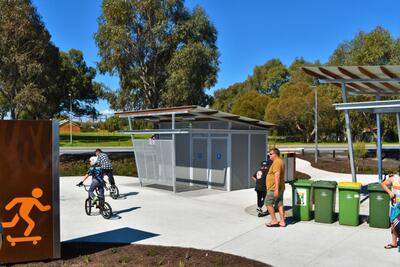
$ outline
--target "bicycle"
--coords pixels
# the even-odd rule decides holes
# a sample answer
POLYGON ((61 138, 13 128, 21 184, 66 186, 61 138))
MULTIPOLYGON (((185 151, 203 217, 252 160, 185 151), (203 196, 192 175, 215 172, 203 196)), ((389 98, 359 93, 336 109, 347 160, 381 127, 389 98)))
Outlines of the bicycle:
POLYGON ((115 185, 111 185, 110 183, 107 175, 103 176, 108 178, 106 179, 104 179, 104 188, 105 190, 110 192, 110 197, 115 200, 116 199, 118 199, 120 195, 119 194, 119 190, 117 186, 115 185))
MULTIPOLYGON (((104 198, 100 198, 96 188, 95 192, 96 192, 97 197, 97 201, 93 202, 91 198, 89 196, 85 201, 85 211, 88 216, 90 216, 92 212, 93 207, 97 208, 104 219, 110 219, 113 215, 111 206, 106 202, 104 198)), ((82 185, 87 193, 88 192, 90 187, 83 184, 82 185)), ((79 187, 81 185, 77 184, 78 188, 79 187)))

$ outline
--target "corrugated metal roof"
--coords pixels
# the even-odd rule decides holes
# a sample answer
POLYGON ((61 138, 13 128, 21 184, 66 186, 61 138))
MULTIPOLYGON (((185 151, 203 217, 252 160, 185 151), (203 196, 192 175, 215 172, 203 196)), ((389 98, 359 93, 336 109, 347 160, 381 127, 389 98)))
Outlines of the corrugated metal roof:
POLYGON ((216 110, 208 108, 197 106, 180 106, 182 107, 161 108, 136 111, 116 112, 115 114, 120 117, 127 117, 147 119, 157 119, 161 121, 171 121, 171 115, 175 113, 175 118, 177 121, 184 120, 226 120, 234 122, 245 123, 251 126, 257 126, 263 128, 270 128, 276 125, 271 123, 229 113, 223 112, 216 110))
POLYGON ((348 90, 353 94, 370 95, 400 95, 400 65, 386 65, 382 66, 314 66, 312 67, 303 65, 302 70, 306 73, 327 83, 333 83, 339 86, 341 83, 345 83, 348 90))

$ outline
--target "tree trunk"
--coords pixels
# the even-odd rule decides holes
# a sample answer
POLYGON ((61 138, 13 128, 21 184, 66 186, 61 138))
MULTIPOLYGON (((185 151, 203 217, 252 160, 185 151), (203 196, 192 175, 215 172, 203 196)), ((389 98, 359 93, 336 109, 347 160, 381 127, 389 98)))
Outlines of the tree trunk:
POLYGON ((15 108, 11 108, 10 114, 11 112, 11 118, 12 120, 16 120, 16 113, 15 108))

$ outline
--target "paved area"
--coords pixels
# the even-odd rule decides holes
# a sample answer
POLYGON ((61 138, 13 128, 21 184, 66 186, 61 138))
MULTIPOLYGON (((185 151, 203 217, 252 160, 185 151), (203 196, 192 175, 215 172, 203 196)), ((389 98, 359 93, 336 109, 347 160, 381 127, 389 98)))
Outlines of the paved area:
MULTIPOLYGON (((351 174, 336 173, 322 170, 312 167, 310 162, 297 158, 296 159, 296 170, 310 175, 311 179, 316 180, 328 180, 340 182, 345 182, 352 181, 352 177, 351 174)), ((374 182, 378 182, 378 175, 367 175, 357 174, 357 181, 362 183, 364 185, 374 182)))
MULTIPOLYGON (((400 259, 400 254, 395 250, 384 250, 383 246, 389 242, 389 230, 370 228, 365 222, 357 227, 342 226, 337 223, 331 224, 321 224, 313 222, 296 222, 290 220, 291 210, 286 211, 290 224, 285 228, 267 228, 264 223, 270 220, 269 216, 261 218, 254 216, 255 192, 251 189, 228 192, 204 189, 176 194, 166 191, 147 187, 141 188, 137 179, 130 177, 116 177, 123 198, 116 200, 106 197, 117 215, 111 220, 104 220, 100 215, 86 216, 83 205, 87 193, 74 185, 80 180, 76 177, 62 177, 61 182, 61 218, 62 240, 86 240, 106 242, 122 242, 189 247, 215 250, 234 254, 257 260, 277 266, 397 266, 400 259)), ((289 185, 285 195, 285 206, 291 206, 291 191, 289 185)), ((362 213, 366 215, 368 202, 362 204, 362 213)), ((323 174, 314 170, 318 179, 324 179, 323 174)))

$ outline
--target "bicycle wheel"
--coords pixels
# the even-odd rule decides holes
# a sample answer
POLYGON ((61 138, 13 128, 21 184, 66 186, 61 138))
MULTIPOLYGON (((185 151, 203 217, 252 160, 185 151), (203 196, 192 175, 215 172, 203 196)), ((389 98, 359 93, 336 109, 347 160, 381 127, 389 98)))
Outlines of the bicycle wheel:
POLYGON ((112 209, 110 205, 106 202, 103 202, 102 206, 100 208, 100 214, 101 214, 103 218, 108 219, 110 219, 111 218, 113 214, 112 213, 112 209))
POLYGON ((92 203, 90 198, 87 198, 85 202, 85 211, 87 215, 91 215, 91 213, 92 203))
POLYGON ((119 190, 117 186, 113 185, 110 188, 110 195, 112 199, 117 199, 119 196, 119 190))

